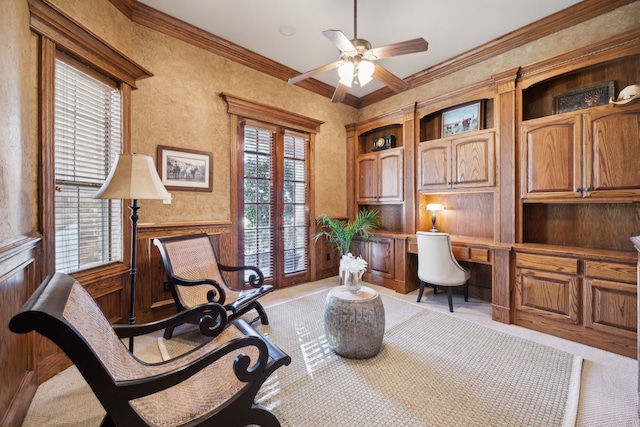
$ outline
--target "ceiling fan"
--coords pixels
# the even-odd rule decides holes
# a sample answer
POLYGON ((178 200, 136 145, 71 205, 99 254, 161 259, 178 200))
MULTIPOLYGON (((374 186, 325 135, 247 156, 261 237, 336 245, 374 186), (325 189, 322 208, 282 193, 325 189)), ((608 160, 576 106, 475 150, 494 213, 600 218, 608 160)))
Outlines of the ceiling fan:
POLYGON ((357 38, 357 0, 354 0, 354 40, 349 40, 341 30, 329 30, 323 31, 323 35, 336 45, 341 52, 340 59, 332 63, 317 68, 289 79, 291 85, 318 74, 337 68, 340 79, 332 98, 332 102, 343 102, 348 89, 355 83, 362 87, 374 78, 380 81, 397 93, 408 89, 409 85, 404 81, 373 61, 379 59, 426 51, 429 43, 422 38, 418 38, 376 48, 372 48, 370 43, 366 40, 357 38))

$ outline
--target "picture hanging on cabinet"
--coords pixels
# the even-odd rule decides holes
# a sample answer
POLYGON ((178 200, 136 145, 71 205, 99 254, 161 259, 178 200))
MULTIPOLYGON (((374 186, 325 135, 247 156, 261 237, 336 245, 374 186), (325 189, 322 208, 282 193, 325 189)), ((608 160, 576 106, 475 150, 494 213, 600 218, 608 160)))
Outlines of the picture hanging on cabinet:
POLYGON ((213 154, 209 152, 173 147, 159 145, 157 148, 157 166, 160 177, 167 190, 186 191, 212 191, 213 163, 213 154))
POLYGON ((614 96, 615 92, 615 81, 611 81, 567 91, 554 96, 554 114, 558 114, 597 106, 607 104, 610 98, 614 96))
POLYGON ((482 121, 482 101, 445 111, 442 114, 442 137, 446 137, 458 134, 480 130, 482 121))

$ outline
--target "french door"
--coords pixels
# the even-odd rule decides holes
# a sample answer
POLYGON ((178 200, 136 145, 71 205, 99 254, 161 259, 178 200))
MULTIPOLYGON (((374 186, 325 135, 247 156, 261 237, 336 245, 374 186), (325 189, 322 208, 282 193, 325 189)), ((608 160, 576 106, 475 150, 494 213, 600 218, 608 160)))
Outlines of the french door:
POLYGON ((239 258, 244 265, 253 265, 259 267, 265 276, 265 281, 280 287, 309 280, 309 219, 308 196, 309 135, 260 122, 245 121, 240 124, 240 141, 243 145, 239 168, 238 196, 239 210, 239 258))

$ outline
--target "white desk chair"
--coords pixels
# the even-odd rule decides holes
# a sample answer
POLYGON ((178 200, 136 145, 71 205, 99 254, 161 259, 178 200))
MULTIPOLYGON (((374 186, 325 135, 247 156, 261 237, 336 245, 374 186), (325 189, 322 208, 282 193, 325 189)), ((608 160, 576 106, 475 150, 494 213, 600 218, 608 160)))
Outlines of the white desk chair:
POLYGON ((432 285, 434 289, 434 293, 437 293, 437 286, 447 286, 448 294, 449 311, 453 313, 452 296, 452 289, 456 286, 463 286, 464 300, 468 302, 468 280, 470 276, 470 271, 466 268, 460 266, 454 257, 452 252, 450 238, 449 234, 438 232, 423 232, 420 231, 416 232, 418 248, 418 276, 420 283, 420 287, 417 302, 421 300, 424 290, 426 284, 432 285))

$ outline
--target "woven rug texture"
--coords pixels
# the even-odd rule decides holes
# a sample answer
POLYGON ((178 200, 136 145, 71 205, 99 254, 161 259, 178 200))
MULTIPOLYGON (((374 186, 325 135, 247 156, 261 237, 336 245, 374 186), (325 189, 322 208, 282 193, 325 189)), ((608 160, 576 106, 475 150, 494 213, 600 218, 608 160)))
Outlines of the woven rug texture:
MULTIPOLYGON (((569 426, 575 425, 580 386, 582 359, 566 352, 519 338, 382 294, 386 317, 386 327, 382 349, 376 357, 362 360, 346 359, 335 354, 324 337, 323 313, 327 290, 267 308, 271 325, 254 325, 260 332, 292 357, 292 364, 278 369, 262 387, 257 402, 273 412, 284 426, 569 426)), ((174 357, 203 339, 192 331, 169 340, 159 339, 159 346, 164 357, 174 357)))

